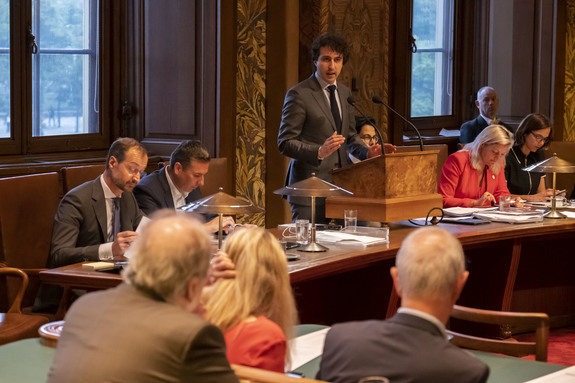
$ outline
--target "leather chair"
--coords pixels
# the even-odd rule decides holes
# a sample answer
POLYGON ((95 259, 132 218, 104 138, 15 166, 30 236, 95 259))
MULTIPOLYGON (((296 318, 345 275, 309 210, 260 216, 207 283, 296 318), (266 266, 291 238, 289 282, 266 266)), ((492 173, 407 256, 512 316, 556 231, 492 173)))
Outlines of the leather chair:
POLYGON ((65 167, 60 170, 62 175, 63 183, 64 194, 76 187, 88 181, 93 180, 103 173, 105 168, 105 164, 97 164, 93 165, 89 165, 69 167, 65 167))
MULTIPOLYGON (((4 263, 8 267, 18 268, 25 272, 31 280, 23 300, 23 306, 32 306, 40 283, 39 278, 39 272, 47 267, 51 243, 53 223, 61 192, 61 187, 58 172, 48 173, 0 179, 0 263, 4 263)), ((0 310, 6 310, 7 296, 14 296, 14 286, 10 283, 6 283, 6 289, 0 288, 0 310)), ((0 285, 6 282, 0 280, 0 285)))
POLYGON ((532 313, 512 312, 494 311, 477 309, 456 305, 455 304, 449 317, 471 322, 503 326, 505 328, 514 327, 518 327, 524 330, 530 329, 535 329, 535 342, 529 342, 518 341, 512 338, 510 331, 503 334, 503 339, 493 339, 463 334, 448 330, 447 333, 452 337, 450 342, 462 348, 505 354, 513 356, 522 356, 531 354, 535 354, 536 360, 546 362, 547 358, 549 331, 549 318, 547 314, 543 313, 532 313))
POLYGON ((49 322, 49 318, 39 315, 28 315, 22 313, 22 301, 28 285, 28 275, 21 270, 16 268, 0 267, 0 275, 5 276, 13 276, 18 277, 20 282, 18 289, 10 307, 6 314, 0 314, 0 345, 23 339, 37 337, 39 336, 38 330, 43 325, 49 322))
MULTIPOLYGON (((233 194, 228 179, 228 162, 227 158, 223 157, 221 158, 211 158, 208 174, 204 177, 204 185, 200 187, 201 192, 204 197, 214 194, 219 191, 219 188, 222 187, 224 192, 228 194, 233 194)), ((158 162, 158 168, 160 169, 170 164, 169 161, 158 162)))

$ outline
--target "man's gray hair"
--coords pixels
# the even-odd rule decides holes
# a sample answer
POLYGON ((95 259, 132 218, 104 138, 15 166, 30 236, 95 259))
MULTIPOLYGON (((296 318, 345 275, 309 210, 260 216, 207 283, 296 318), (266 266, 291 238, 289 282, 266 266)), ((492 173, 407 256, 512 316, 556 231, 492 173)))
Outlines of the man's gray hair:
POLYGON ((409 234, 404 240, 396 258, 396 266, 398 270, 398 286, 404 296, 408 296, 420 298, 431 297, 449 297, 456 287, 459 276, 465 271, 465 260, 462 246, 456 238, 444 229, 437 227, 428 227, 418 229, 409 234))
POLYGON ((128 267, 124 274, 124 280, 138 290, 169 302, 173 296, 184 294, 191 280, 195 278, 202 279, 206 277, 209 265, 211 250, 211 245, 208 235, 202 225, 196 220, 186 215, 162 210, 152 216, 152 221, 146 226, 137 240, 133 243, 128 267))

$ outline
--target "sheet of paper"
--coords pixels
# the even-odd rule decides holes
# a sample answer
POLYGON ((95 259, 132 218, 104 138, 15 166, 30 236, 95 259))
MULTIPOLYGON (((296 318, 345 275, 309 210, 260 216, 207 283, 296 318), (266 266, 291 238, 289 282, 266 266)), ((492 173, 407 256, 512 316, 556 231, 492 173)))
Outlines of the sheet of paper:
POLYGON ((479 212, 483 212, 495 210, 498 208, 494 207, 471 208, 462 207, 454 207, 450 208, 447 208, 443 209, 444 213, 449 216, 458 217, 456 216, 472 217, 474 213, 479 212))
POLYGON ((575 366, 572 366, 561 370, 532 380, 527 381, 526 383, 573 383, 575 380, 575 366))
POLYGON ((293 339, 291 345, 291 365, 285 370, 288 371, 294 370, 314 359, 318 357, 322 354, 325 337, 330 328, 326 328, 293 339))
POLYGON ((458 129, 448 129, 442 128, 442 129, 439 134, 440 136, 449 137, 459 137, 460 135, 460 130, 458 129))
MULTIPOLYGON (((143 216, 136 230, 137 233, 140 234, 145 226, 150 222, 151 222, 151 219, 146 216, 143 216)), ((130 258, 131 254, 131 248, 130 248, 124 253, 124 257, 129 258, 130 258)))
POLYGON ((474 215, 479 218, 487 220, 494 222, 511 223, 528 223, 539 222, 543 221, 543 215, 511 215, 507 214, 487 213, 475 213, 474 215))
POLYGON ((367 246, 379 244, 383 244, 387 243, 385 238, 371 236, 361 235, 356 235, 343 232, 333 231, 320 231, 316 233, 317 242, 357 245, 367 246))
POLYGON ((575 218, 575 211, 569 211, 564 210, 560 211, 560 212, 565 215, 569 218, 575 218))

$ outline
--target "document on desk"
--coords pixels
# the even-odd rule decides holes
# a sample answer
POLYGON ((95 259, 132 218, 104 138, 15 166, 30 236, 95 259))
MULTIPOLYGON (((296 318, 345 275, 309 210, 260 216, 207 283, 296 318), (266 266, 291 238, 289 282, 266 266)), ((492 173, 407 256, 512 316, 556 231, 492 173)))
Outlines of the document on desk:
POLYGON ((294 338, 291 344, 291 363, 289 367, 286 371, 294 370, 314 359, 322 355, 324 342, 326 335, 330 328, 330 327, 294 338))
POLYGON ((534 214, 506 214, 498 212, 492 212, 480 213, 478 212, 473 215, 478 218, 494 222, 509 223, 528 223, 543 222, 543 217, 542 212, 534 212, 534 214))
POLYGON ((443 209, 445 215, 452 217, 463 217, 472 218, 475 212, 484 212, 493 211, 499 209, 496 207, 486 207, 478 208, 458 207, 454 207, 448 208, 443 209))
MULTIPOLYGON (((143 216, 140 221, 137 228, 136 229, 136 234, 137 232, 140 236, 144 227, 150 222, 151 222, 151 219, 146 216, 143 216)), ((126 258, 130 258, 131 254, 130 252, 131 248, 129 248, 125 251, 124 256, 126 258)))
POLYGON ((357 245, 365 247, 373 245, 384 244, 389 242, 385 238, 372 236, 351 234, 339 231, 320 231, 316 233, 317 241, 322 243, 348 245, 357 245))
POLYGON ((575 380, 575 366, 572 366, 553 373, 525 382, 526 383, 573 383, 575 380))

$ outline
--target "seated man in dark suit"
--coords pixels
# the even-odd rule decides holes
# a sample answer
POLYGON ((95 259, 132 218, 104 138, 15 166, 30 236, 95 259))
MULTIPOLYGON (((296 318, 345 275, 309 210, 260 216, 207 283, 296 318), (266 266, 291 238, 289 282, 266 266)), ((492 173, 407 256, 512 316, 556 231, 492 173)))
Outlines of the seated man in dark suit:
POLYGON ((409 382, 413 383, 446 382, 486 382, 489 372, 488 367, 469 353, 449 343, 444 328, 453 306, 463 288, 468 276, 465 266, 463 250, 459 241, 443 229, 436 227, 425 227, 412 232, 404 241, 396 257, 396 266, 390 269, 395 289, 402 300, 401 307, 396 315, 386 321, 376 320, 335 324, 326 336, 321 364, 317 378, 331 382, 346 383, 356 383, 359 379, 369 376, 384 376, 394 383, 409 382))
POLYGON ((480 89, 477 94, 477 98, 475 104, 481 114, 478 117, 463 124, 460 129, 460 143, 463 144, 473 142, 480 132, 488 126, 496 124, 504 126, 512 133, 514 133, 512 128, 500 120, 496 117, 498 109, 499 100, 494 89, 488 86, 485 86, 480 89))
POLYGON ((129 265, 123 275, 124 283, 113 289, 86 294, 75 302, 66 316, 63 330, 47 382, 95 382, 238 382, 226 358, 225 340, 220 330, 202 318, 201 294, 206 278, 210 260, 211 244, 207 234, 199 223, 185 215, 168 214, 159 216, 143 228, 141 237, 134 243, 129 265))
MULTIPOLYGON (((172 152, 169 165, 146 176, 134 189, 134 194, 142 211, 147 214, 151 214, 157 210, 165 208, 178 208, 202 198, 200 188, 204 183, 204 178, 209 169, 210 156, 206 148, 198 141, 187 140, 182 142, 172 152)), ((218 218, 208 217, 212 219, 204 225, 212 232, 218 231, 219 225, 218 218)), ((222 224, 226 227, 234 227, 233 217, 224 217, 222 224)))
POLYGON ((102 175, 71 190, 62 198, 55 217, 49 266, 54 267, 85 261, 111 260, 116 257, 121 257, 137 236, 136 229, 144 214, 139 208, 132 191, 140 179, 140 174, 146 170, 148 159, 146 150, 139 142, 131 138, 119 138, 111 146, 108 153, 105 171, 102 175))

